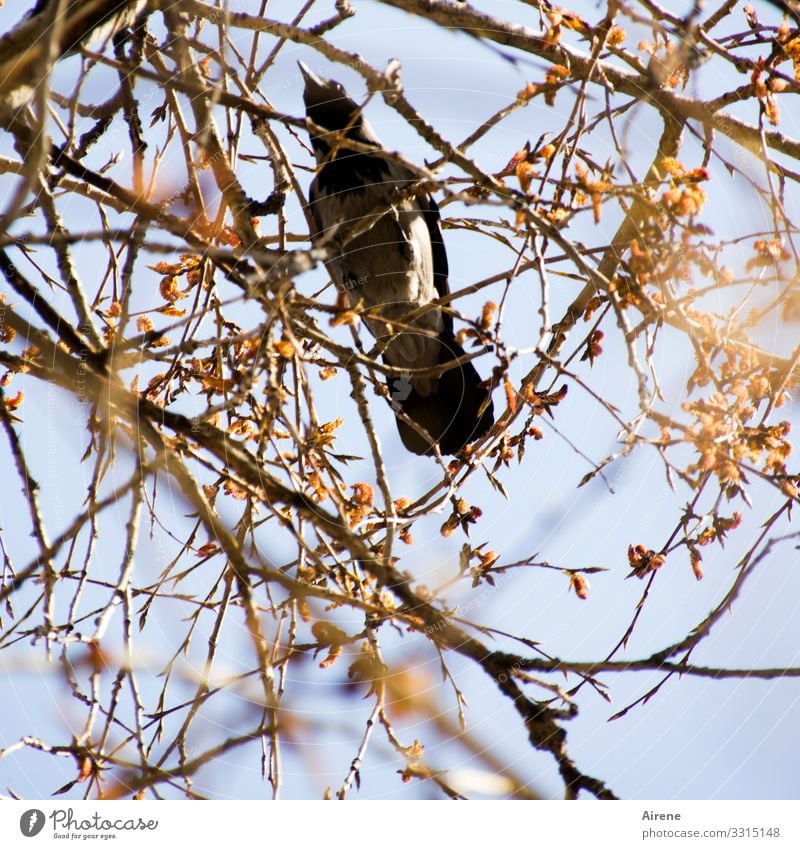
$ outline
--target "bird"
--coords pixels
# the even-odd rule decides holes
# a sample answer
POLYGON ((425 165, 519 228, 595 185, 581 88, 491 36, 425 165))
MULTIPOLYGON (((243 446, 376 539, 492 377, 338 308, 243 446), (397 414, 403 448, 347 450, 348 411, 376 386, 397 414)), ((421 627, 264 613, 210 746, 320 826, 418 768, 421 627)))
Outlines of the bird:
POLYGON ((413 171, 389 157, 362 111, 340 83, 321 77, 300 61, 310 138, 317 166, 309 191, 309 211, 317 232, 311 234, 312 245, 327 244, 338 229, 357 226, 370 212, 375 219, 365 232, 358 232, 327 261, 338 291, 347 293, 351 307, 360 305, 362 317, 371 334, 383 345, 383 362, 401 372, 387 375, 388 390, 402 443, 412 453, 454 455, 488 432, 495 420, 490 391, 470 360, 455 362, 466 355, 455 337, 451 312, 433 302, 448 294, 448 259, 441 232, 439 207, 427 191, 398 198, 398 191, 419 181, 413 171), (415 374, 413 370, 438 370, 431 374, 415 374))

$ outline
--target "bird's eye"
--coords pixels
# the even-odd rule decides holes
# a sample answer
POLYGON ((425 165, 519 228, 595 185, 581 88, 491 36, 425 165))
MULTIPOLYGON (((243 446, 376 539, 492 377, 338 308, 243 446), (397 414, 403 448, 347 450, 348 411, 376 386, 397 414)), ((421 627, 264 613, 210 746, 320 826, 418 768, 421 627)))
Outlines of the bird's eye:
POLYGON ((334 83, 336 90, 340 93, 344 94, 345 90, 342 84, 338 82, 334 83))

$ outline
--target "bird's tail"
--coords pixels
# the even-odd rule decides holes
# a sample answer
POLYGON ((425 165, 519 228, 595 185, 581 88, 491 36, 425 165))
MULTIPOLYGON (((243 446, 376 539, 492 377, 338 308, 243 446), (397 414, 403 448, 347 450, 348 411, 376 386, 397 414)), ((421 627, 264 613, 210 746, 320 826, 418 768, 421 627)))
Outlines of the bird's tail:
MULTIPOLYGON (((447 455, 458 453, 469 443, 483 436, 494 423, 493 408, 489 390, 483 383, 471 361, 453 367, 442 374, 434 390, 426 395, 420 394, 408 378, 389 378, 388 383, 393 406, 398 415, 397 422, 402 442, 409 451, 420 455, 433 453, 433 443, 438 444, 441 453, 447 455), (417 428, 404 419, 404 417, 416 424, 417 428), (426 432, 427 436, 416 428, 426 432)), ((440 365, 464 356, 464 350, 448 332, 440 337, 440 365)))

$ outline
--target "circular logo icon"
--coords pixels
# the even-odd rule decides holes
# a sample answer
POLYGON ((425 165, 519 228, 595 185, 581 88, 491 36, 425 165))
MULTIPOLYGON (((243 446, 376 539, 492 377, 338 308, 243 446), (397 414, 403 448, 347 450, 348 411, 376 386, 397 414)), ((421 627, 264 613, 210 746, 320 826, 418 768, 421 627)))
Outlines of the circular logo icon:
POLYGON ((401 408, 403 404, 410 396, 413 388, 409 378, 409 372, 404 372, 400 378, 393 379, 391 385, 391 390, 392 406, 396 409, 401 408))
POLYGON ((27 837, 33 837, 39 834, 43 829, 45 822, 45 815, 41 810, 35 809, 29 809, 23 813, 20 819, 20 832, 27 837))

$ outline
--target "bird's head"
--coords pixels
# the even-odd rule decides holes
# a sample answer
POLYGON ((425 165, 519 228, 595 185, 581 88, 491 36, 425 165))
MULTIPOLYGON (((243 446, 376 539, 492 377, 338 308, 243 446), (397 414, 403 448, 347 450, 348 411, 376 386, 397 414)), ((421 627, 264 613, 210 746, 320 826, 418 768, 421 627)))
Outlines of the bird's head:
POLYGON ((326 158, 331 149, 330 138, 335 135, 341 135, 363 144, 380 145, 380 141, 361 112, 361 107, 348 96, 344 88, 339 82, 320 77, 302 62, 298 62, 304 81, 304 101, 308 118, 325 132, 312 131, 311 141, 319 161, 326 158))

